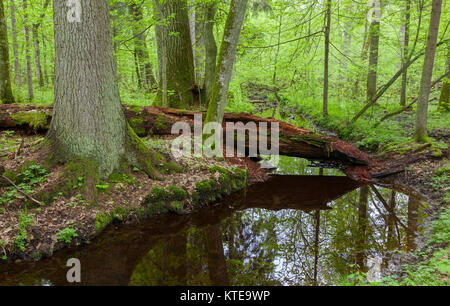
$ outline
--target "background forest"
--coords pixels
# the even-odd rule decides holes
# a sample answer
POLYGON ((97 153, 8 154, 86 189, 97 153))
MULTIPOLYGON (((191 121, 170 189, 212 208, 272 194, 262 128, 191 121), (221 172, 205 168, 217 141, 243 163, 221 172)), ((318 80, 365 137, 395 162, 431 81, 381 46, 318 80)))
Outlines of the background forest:
MULTIPOLYGON (((374 151, 405 145, 413 131, 414 112, 407 112, 390 118, 377 125, 384 115, 400 110, 418 97, 424 56, 419 56, 409 67, 352 126, 342 124, 350 122, 364 105, 368 94, 367 79, 371 71, 375 73, 375 87, 379 92, 407 62, 425 51, 430 18, 431 1, 381 1, 379 31, 375 29, 370 14, 375 2, 336 1, 249 1, 240 38, 225 111, 243 111, 292 120, 300 125, 307 125, 302 116, 312 117, 319 126, 338 132, 342 138, 357 141, 361 148, 374 151), (324 75, 324 61, 327 53, 329 78, 326 85, 328 93, 327 110, 329 117, 323 117, 324 75), (326 43, 328 3, 330 11, 328 47, 326 43)), ((179 22, 175 10, 159 13, 154 1, 124 1, 112 0, 110 4, 111 22, 119 85, 123 103, 135 105, 152 105, 157 97, 158 81, 162 78, 159 71, 156 27, 174 30, 169 24, 179 24, 181 32, 168 32, 168 36, 179 36, 182 44, 187 30, 192 38, 184 44, 193 48, 193 61, 179 64, 185 67, 192 66, 195 74, 189 85, 205 92, 213 77, 206 61, 215 57, 222 37, 229 6, 228 1, 175 1, 180 8, 187 7, 186 18, 179 22)), ((54 59, 52 8, 50 0, 4 0, 7 23, 14 96, 18 103, 53 103, 54 59)), ((448 125, 448 96, 443 89, 448 79, 443 77, 448 70, 449 38, 449 18, 448 1, 443 0, 432 81, 438 80, 431 89, 428 126, 433 136, 442 137, 439 131, 448 125), (441 108, 438 112, 438 102, 441 97, 441 108)), ((206 99, 204 93, 200 97, 200 105, 206 109, 206 99)), ((175 94, 168 86, 168 95, 175 94)), ((187 50, 174 46, 188 55, 187 50)))

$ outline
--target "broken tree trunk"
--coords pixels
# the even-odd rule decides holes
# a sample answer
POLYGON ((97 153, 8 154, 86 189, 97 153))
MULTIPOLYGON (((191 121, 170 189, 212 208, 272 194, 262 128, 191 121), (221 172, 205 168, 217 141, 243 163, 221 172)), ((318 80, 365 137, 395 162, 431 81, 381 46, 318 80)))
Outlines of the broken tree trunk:
MULTIPOLYGON (((279 154, 289 156, 323 161, 338 162, 344 166, 346 174, 352 177, 369 180, 368 167, 374 163, 368 155, 362 152, 351 144, 340 140, 336 138, 323 135, 271 118, 264 118, 245 113, 225 113, 223 123, 224 133, 226 133, 226 122, 241 122, 245 125, 249 122, 255 122, 257 130, 261 123, 266 123, 269 130, 272 123, 279 123, 279 154)), ((136 107, 124 106, 124 112, 130 124, 139 136, 156 135, 170 135, 172 126, 176 122, 186 122, 192 126, 194 125, 194 115, 199 113, 192 111, 185 111, 159 107, 136 107)), ((30 132, 45 132, 48 128, 52 114, 52 106, 41 107, 30 105, 0 105, 0 129, 18 129, 30 132)), ((267 144, 271 143, 270 135, 268 135, 267 144)), ((247 149, 250 141, 247 137, 246 142, 247 149)), ((203 113, 203 120, 206 113, 203 113)), ((254 134, 249 131, 249 135, 254 134)))

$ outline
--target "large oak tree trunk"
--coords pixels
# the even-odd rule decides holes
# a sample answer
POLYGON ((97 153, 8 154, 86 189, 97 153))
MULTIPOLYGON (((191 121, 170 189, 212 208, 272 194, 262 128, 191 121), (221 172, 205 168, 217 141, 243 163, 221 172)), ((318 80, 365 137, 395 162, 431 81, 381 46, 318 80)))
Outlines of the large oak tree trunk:
POLYGON ((158 58, 159 88, 155 103, 157 105, 178 108, 190 108, 194 106, 195 98, 197 94, 195 91, 194 62, 189 26, 187 0, 162 1, 156 0, 155 7, 158 17, 158 22, 155 26, 157 45, 158 58))
POLYGON ((431 16, 424 61, 417 105, 416 116, 414 139, 418 142, 427 142, 427 126, 428 104, 433 67, 436 48, 437 38, 439 30, 440 16, 441 14, 442 0, 433 0, 432 5, 431 16))
POLYGON ((10 68, 9 61, 9 52, 6 21, 4 8, 3 1, 0 4, 0 104, 3 103, 7 104, 14 103, 14 99, 11 88, 10 68))
POLYGON ((125 163, 139 167, 153 177, 159 175, 153 168, 149 157, 150 153, 142 144, 132 129, 128 126, 123 112, 118 88, 110 28, 108 0, 87 0, 81 1, 82 12, 80 22, 70 22, 67 17, 68 9, 65 0, 53 0, 55 47, 55 92, 53 116, 47 137, 52 153, 51 157, 54 162, 64 162, 76 159, 88 159, 94 163, 101 177, 107 176, 115 170, 121 169, 121 164, 125 163))

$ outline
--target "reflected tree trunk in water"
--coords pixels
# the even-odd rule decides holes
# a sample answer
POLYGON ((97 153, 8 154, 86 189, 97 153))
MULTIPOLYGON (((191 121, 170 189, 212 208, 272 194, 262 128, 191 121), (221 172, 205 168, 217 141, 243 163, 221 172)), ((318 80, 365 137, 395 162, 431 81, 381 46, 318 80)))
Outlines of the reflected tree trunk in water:
POLYGON ((313 285, 316 286, 318 285, 317 279, 318 271, 319 248, 319 244, 320 224, 320 210, 315 211, 315 233, 314 252, 314 272, 313 285))
POLYGON ((162 285, 186 285, 187 275, 186 252, 186 244, 187 240, 186 233, 182 233, 184 234, 177 235, 170 238, 165 245, 163 253, 164 255, 162 261, 164 274, 166 276, 161 284, 162 285))
POLYGON ((407 235, 407 249, 410 251, 415 250, 416 246, 415 240, 418 224, 418 216, 419 200, 416 198, 410 196, 408 202, 408 219, 407 228, 408 226, 407 235))
POLYGON ((214 225, 210 226, 207 232, 208 266, 211 283, 211 285, 218 286, 225 286, 229 285, 229 281, 224 252, 222 238, 222 234, 219 223, 214 225))
POLYGON ((369 186, 364 186, 360 188, 360 195, 358 209, 358 230, 356 242, 356 247, 357 251, 356 256, 356 263, 361 271, 365 271, 366 267, 365 266, 365 259, 366 257, 364 249, 366 241, 367 216, 367 208, 368 202, 369 186))
MULTIPOLYGON (((389 204, 389 208, 387 222, 387 230, 388 228, 387 237, 387 248, 388 250, 392 250, 396 248, 397 244, 395 237, 395 229, 396 225, 395 210, 396 203, 395 198, 395 191, 392 191, 390 200, 389 204)), ((397 232, 398 234, 398 229, 397 232)))

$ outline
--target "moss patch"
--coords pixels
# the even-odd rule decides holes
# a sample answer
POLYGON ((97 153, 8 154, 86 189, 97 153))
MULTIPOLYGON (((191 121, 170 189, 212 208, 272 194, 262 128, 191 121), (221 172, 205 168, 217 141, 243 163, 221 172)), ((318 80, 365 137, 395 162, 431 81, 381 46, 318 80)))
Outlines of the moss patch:
POLYGON ((17 125, 28 125, 34 129, 35 130, 44 129, 48 129, 48 121, 49 117, 46 113, 38 112, 19 112, 17 113, 11 114, 11 117, 17 125))

